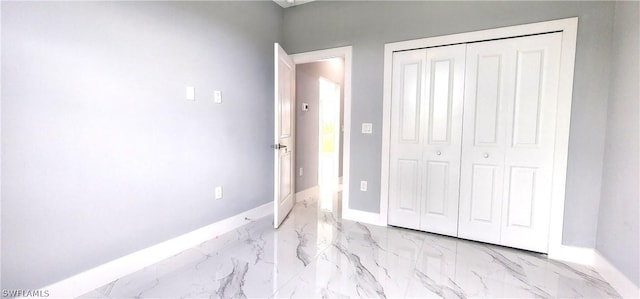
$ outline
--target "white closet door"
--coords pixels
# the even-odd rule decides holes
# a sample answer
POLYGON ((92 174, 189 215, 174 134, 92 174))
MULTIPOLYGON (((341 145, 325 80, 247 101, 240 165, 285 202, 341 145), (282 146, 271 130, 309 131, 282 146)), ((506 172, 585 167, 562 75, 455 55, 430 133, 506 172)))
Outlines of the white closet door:
POLYGON ((463 151, 462 156, 459 237, 494 243, 541 252, 547 252, 554 142, 558 75, 561 33, 534 36, 471 44, 467 47, 467 72, 465 92, 463 151))
POLYGON ((459 186, 464 76, 465 45, 450 46, 394 53, 393 67, 390 164, 390 186, 389 224, 455 236, 457 235, 459 186))
POLYGON ((423 118, 425 127, 423 139, 423 154, 422 200, 420 229, 423 230, 457 237, 461 143, 462 129, 462 117, 466 45, 450 46, 427 49, 426 83, 426 101, 423 110, 423 118))
POLYGON ((513 74, 515 70, 515 58, 511 40, 497 41, 469 44, 467 48, 464 109, 464 128, 461 167, 459 219, 459 237, 492 243, 499 243, 500 237, 504 163, 504 153, 506 126, 504 115, 507 103, 513 96, 513 74))
POLYGON ((556 116, 560 52, 562 33, 555 33, 517 39, 514 101, 508 102, 505 115, 507 125, 505 155, 505 181, 503 189, 501 244, 539 252, 547 252, 550 216, 551 192, 556 116))
POLYGON ((423 123, 421 112, 424 96, 424 81, 422 77, 425 72, 426 62, 426 50, 414 50, 394 53, 392 74, 392 100, 390 161, 389 202, 388 223, 407 228, 418 229, 420 224, 420 197, 422 176, 421 172, 422 146, 422 135, 421 130, 423 123))

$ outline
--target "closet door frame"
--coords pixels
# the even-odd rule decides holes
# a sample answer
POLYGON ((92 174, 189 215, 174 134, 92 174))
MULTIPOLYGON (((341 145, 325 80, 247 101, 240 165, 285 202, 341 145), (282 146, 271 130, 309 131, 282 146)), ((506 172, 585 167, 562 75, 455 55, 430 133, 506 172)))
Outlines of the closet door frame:
POLYGON ((379 224, 388 226, 389 184, 391 104, 391 93, 393 52, 416 49, 508 38, 555 32, 562 32, 561 59, 560 64, 558 97, 556 121, 556 133, 555 140, 549 235, 548 256, 552 258, 562 258, 568 256, 567 247, 562 245, 562 238, 564 218, 564 209, 570 121, 576 45, 578 17, 564 19, 470 32, 405 41, 385 44, 384 55, 383 124, 383 136, 381 180, 380 217, 379 224))

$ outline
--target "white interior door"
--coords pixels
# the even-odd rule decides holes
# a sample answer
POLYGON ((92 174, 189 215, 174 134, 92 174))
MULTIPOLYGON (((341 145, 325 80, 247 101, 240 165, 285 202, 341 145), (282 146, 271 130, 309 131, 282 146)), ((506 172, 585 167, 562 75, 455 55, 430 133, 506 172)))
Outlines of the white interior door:
POLYGON ((453 236, 457 236, 460 158, 462 127, 462 106, 463 102, 465 45, 450 46, 394 53, 393 69, 391 130, 389 215, 388 220, 390 224, 453 236))
POLYGON ((506 109, 506 102, 513 97, 513 74, 515 70, 515 54, 510 40, 495 41, 471 44, 467 46, 464 111, 464 129, 461 168, 459 216, 459 237, 492 243, 500 243, 501 212, 506 125, 504 116, 506 109))
POLYGON ((514 98, 507 107, 505 116, 507 125, 506 130, 505 165, 503 193, 501 244, 508 246, 540 252, 547 252, 550 218, 553 163, 555 140, 560 56, 562 33, 554 33, 517 39, 514 98))
POLYGON ((392 85, 391 132, 390 163, 388 224, 419 230, 420 224, 420 199, 422 175, 421 168, 423 134, 421 130, 423 119, 421 113, 424 95, 424 82, 423 78, 426 66, 426 50, 415 50, 411 51, 397 52, 393 54, 392 85))
POLYGON ((275 125, 274 158, 274 227, 278 228, 293 207, 295 200, 294 190, 295 190, 294 166, 295 124, 294 126, 295 101, 294 97, 295 79, 295 65, 289 56, 277 42, 274 46, 275 58, 275 84, 274 88, 275 98, 275 116, 274 121, 275 125))
POLYGON ((467 48, 467 76, 466 81, 461 186, 459 232, 460 237, 541 252, 547 252, 556 115, 561 33, 534 36, 471 44, 467 48))
POLYGON ((424 163, 422 171, 424 175, 421 183, 423 191, 421 195, 422 201, 420 226, 421 230, 453 236, 457 236, 459 191, 463 101, 465 62, 465 53, 466 45, 445 46, 427 49, 426 82, 426 104, 421 108, 425 126, 422 159, 424 163))

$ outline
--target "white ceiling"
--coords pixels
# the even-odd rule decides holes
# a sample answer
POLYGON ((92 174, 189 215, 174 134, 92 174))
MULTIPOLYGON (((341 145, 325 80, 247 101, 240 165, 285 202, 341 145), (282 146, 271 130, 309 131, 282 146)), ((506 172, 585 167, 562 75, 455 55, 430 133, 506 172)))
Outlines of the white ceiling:
POLYGON ((281 6, 281 7, 286 8, 294 6, 303 4, 314 1, 315 0, 272 0, 275 2, 281 6))

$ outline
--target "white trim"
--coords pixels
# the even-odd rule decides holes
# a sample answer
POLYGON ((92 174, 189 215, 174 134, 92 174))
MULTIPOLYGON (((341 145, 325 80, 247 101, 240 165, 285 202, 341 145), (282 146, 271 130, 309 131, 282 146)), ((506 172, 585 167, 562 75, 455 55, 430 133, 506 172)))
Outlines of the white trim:
POLYGON ((640 298, 640 288, 636 285, 623 274, 606 258, 599 252, 595 249, 561 245, 555 251, 553 255, 549 254, 548 257, 552 259, 575 263, 593 267, 603 279, 607 282, 624 298, 640 298))
POLYGON ((556 138, 555 143, 550 223, 548 255, 555 255, 557 251, 562 251, 562 239, 567 161, 568 155, 569 128, 570 122, 574 67, 578 17, 565 19, 478 31, 399 42, 385 44, 384 55, 383 128, 381 178, 380 221, 383 225, 387 224, 389 192, 389 172, 391 96, 391 83, 392 61, 394 51, 422 48, 478 41, 527 35, 550 32, 562 31, 562 38, 561 61, 559 77, 558 105, 556 125, 556 138))
POLYGON ((185 234, 138 251, 106 263, 63 280, 42 288, 42 290, 48 290, 51 298, 75 298, 122 277, 140 270, 177 254, 248 223, 252 219, 262 218, 273 213, 273 201, 250 210, 222 220, 185 234))
POLYGON ((367 212, 354 209, 345 209, 343 205, 342 219, 360 222, 375 225, 382 226, 386 226, 386 223, 382 223, 380 218, 380 214, 376 213, 367 212))
POLYGON ((304 201, 306 199, 310 197, 314 197, 317 198, 320 190, 318 185, 317 185, 315 186, 314 186, 298 192, 295 194, 296 198, 296 202, 304 201))
POLYGON ((634 283, 622 273, 607 259, 598 251, 593 249, 594 257, 593 265, 597 272, 624 298, 640 298, 640 287, 634 283))
POLYGON ((592 248, 575 247, 573 246, 561 245, 552 254, 548 254, 548 258, 558 260, 591 266, 593 266, 594 262, 594 252, 592 248))
MULTIPOLYGON (((345 218, 347 219, 371 223, 367 221, 370 216, 360 214, 358 210, 349 209, 350 160, 351 113, 351 99, 352 65, 352 46, 343 47, 314 51, 295 54, 290 55, 295 64, 299 64, 315 62, 327 59, 340 58, 344 58, 344 118, 343 122, 344 127, 343 138, 343 183, 342 204, 343 218, 347 215, 351 215, 356 218, 345 218), (362 219, 358 218, 363 215, 362 219)), ((377 213, 375 217, 379 217, 377 213)))

